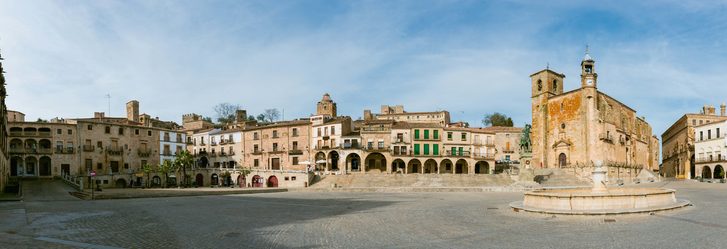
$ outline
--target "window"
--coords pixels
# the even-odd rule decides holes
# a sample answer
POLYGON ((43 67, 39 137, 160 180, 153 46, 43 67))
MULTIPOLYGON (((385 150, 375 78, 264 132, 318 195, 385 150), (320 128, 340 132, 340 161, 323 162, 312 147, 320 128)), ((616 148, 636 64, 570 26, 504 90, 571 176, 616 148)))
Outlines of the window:
POLYGON ((129 169, 129 164, 128 163, 124 163, 124 169, 129 169))
POLYGON ((419 155, 420 153, 420 145, 418 144, 414 144, 414 155, 419 155))
POLYGON ((273 143, 272 148, 272 150, 275 151, 273 152, 278 151, 278 143, 273 143))
POLYGON ((321 127, 317 128, 317 136, 320 137, 321 135, 321 128, 319 128, 321 127))
POLYGON ((720 138, 720 128, 716 128, 716 138, 720 138))
POLYGON ((122 127, 121 126, 118 130, 118 134, 120 135, 124 135, 124 128, 122 127))
POLYGON ((462 156, 464 155, 463 151, 463 147, 459 147, 459 154, 457 155, 462 156))
POLYGON ((448 141, 452 141, 453 133, 454 132, 447 132, 447 139, 448 141))
POLYGON ((432 145, 433 147, 433 155, 439 155, 439 149, 438 144, 434 144, 432 145))
POLYGON ((424 139, 429 139, 429 130, 424 130, 424 139))
POLYGON ((429 144, 424 144, 423 147, 423 154, 425 155, 429 155, 429 144))
POLYGON ((139 135, 140 133, 139 134, 139 129, 135 129, 135 135, 139 135))
POLYGON ((463 141, 467 141, 467 136, 466 136, 467 134, 463 132, 461 134, 461 140, 463 141))
POLYGON ((97 163, 97 169, 100 170, 103 168, 103 164, 101 163, 97 163))
POLYGON ((378 141, 378 147, 379 149, 383 149, 384 147, 384 142, 382 141, 378 141))
POLYGON ((335 135, 335 128, 333 125, 331 128, 331 135, 335 135))
POLYGON ((259 159, 254 159, 254 167, 259 167, 259 159))
POLYGON ((433 133, 433 139, 436 139, 434 140, 438 139, 438 130, 434 130, 433 133))
POLYGON ((272 132, 272 136, 273 138, 277 138, 278 137, 278 133, 277 130, 273 130, 272 132))
POLYGON ((102 143, 102 141, 97 141, 97 147, 99 148, 103 148, 102 143))
POLYGON ((419 139, 420 135, 419 137, 419 131, 420 130, 416 129, 414 131, 414 137, 415 139, 419 139))
POLYGON ((106 134, 110 134, 111 130, 111 127, 110 126, 106 126, 105 128, 105 132, 106 134))
POLYGON ((259 152, 259 148, 257 144, 255 145, 254 145, 253 149, 253 153, 258 153, 259 152))
POLYGON ((557 90, 557 80, 553 80, 553 90, 557 90))
POLYGON ((61 129, 57 129, 57 134, 61 135, 62 134, 62 130, 61 129))
POLYGON ((293 128, 292 131, 292 136, 298 136, 298 130, 297 128, 293 128))
POLYGON ((292 146, 292 150, 297 150, 298 148, 298 143, 297 141, 293 141, 292 146))
POLYGON ((703 140, 704 140, 703 135, 703 131, 700 131, 700 141, 703 140))
POLYGON ((72 135, 73 131, 72 133, 72 129, 68 129, 67 132, 69 135, 72 135))
POLYGON ((152 136, 152 132, 150 129, 148 132, 147 130, 147 135, 150 136, 152 136))
POLYGON ((692 125, 695 126, 696 126, 696 120, 692 120, 692 125))
POLYGON ((87 130, 92 130, 92 125, 87 125, 87 130))
POLYGON ((708 134, 707 139, 711 139, 711 134, 712 134, 710 129, 709 131, 708 129, 708 134))
POLYGON ((292 165, 298 165, 298 157, 292 157, 292 165))
POLYGON ((373 143, 374 142, 370 141, 367 143, 367 147, 370 149, 374 148, 373 147, 373 143))
POLYGON ((451 154, 452 156, 456 156, 457 154, 457 149, 456 147, 452 147, 451 150, 451 154))

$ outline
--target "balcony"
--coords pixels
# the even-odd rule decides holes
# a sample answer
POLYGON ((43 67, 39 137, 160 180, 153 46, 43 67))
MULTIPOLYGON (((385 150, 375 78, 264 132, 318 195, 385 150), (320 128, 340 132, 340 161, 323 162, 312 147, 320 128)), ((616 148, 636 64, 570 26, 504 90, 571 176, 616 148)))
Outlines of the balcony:
POLYGON ((254 135, 253 140, 260 140, 259 136, 255 136, 254 135))
POLYGON ((362 127, 361 130, 361 132, 390 132, 391 129, 387 127, 362 127))
POLYGON ((276 149, 272 149, 274 150, 268 152, 271 154, 281 154, 285 152, 286 151, 276 149))
POLYGON ((393 156, 411 156, 412 154, 408 151, 400 151, 392 150, 392 152, 391 152, 393 156))
POLYGON ((612 143, 613 143, 613 136, 607 133, 603 133, 599 134, 599 139, 605 142, 612 143))
POLYGON ((326 135, 327 136, 323 136, 322 139, 325 140, 329 140, 330 138, 330 136, 326 135))
POLYGON ((402 138, 397 138, 391 143, 398 144, 409 144, 410 142, 405 140, 402 138))
POLYGON ((356 143, 344 143, 343 148, 346 149, 360 149, 360 144, 356 143))
POLYGON ((294 150, 289 150, 288 153, 290 155, 302 155, 303 153, 303 151, 298 149, 292 149, 294 150))
POLYGON ((170 137, 165 136, 163 139, 164 142, 170 142, 170 137))
POLYGON ((38 136, 41 137, 50 137, 52 136, 50 131, 45 131, 47 132, 38 132, 38 136))
POLYGON ((455 157, 469 157, 471 156, 471 152, 469 151, 446 151, 445 154, 446 156, 455 157))
POLYGON ((25 153, 25 149, 22 147, 10 147, 8 150, 9 153, 25 153))
POLYGON ((507 154, 513 154, 514 152, 515 151, 511 149, 509 150, 502 150, 502 153, 507 154))
POLYGON ((696 158, 696 163, 703 163, 718 162, 722 162, 727 161, 727 156, 723 156, 719 155, 721 156, 708 157, 700 158, 696 158))
POLYGON ((477 159, 490 160, 495 160, 495 155, 491 153, 473 153, 473 158, 477 159))
MULTIPOLYGON (((171 152, 172 151, 163 151, 162 154, 164 156, 173 156, 171 152)), ((176 156, 176 154, 173 155, 176 156)))
POLYGON ((145 149, 138 149, 138 155, 141 157, 149 157, 151 154, 152 153, 151 149, 147 149, 149 148, 145 149))
POLYGON ((84 152, 93 152, 95 150, 95 146, 91 145, 83 145, 83 148, 82 148, 84 152))
POLYGON ((214 141, 209 144, 212 146, 216 146, 217 144, 218 143, 214 141))
POLYGON ((33 131, 24 131, 23 134, 23 136, 36 136, 37 134, 37 132, 33 131))
POLYGON ((389 150, 389 148, 387 147, 380 147, 370 146, 372 147, 366 146, 368 147, 364 147, 363 150, 369 152, 388 152, 389 150))
POLYGON ((42 154, 50 154, 52 153, 52 149, 50 148, 39 148, 37 151, 37 153, 42 154))
POLYGON ((251 153, 253 155, 261 155, 262 153, 262 151, 260 150, 256 150, 251 153))
MULTIPOLYGON (((438 141, 440 140, 438 136, 437 138, 432 137, 426 138, 421 137, 419 138, 414 138, 415 141, 438 141)), ((465 140, 464 142, 466 142, 465 140)))
POLYGON ((15 137, 19 137, 23 135, 23 132, 21 131, 10 131, 9 134, 9 136, 15 137))
POLYGON ((120 147, 112 147, 110 146, 106 148, 107 155, 108 154, 114 156, 121 156, 123 152, 123 149, 120 147))

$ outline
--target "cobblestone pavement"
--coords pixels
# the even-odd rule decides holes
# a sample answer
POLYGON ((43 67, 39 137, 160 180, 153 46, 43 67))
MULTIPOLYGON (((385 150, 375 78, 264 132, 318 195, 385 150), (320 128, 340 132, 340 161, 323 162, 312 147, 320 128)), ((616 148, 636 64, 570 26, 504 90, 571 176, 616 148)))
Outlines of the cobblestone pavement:
POLYGON ((507 204, 522 199, 522 193, 485 192, 391 193, 299 192, 235 195, 84 201, 43 198, 33 201, 0 203, 0 239, 3 248, 94 248, 113 247, 136 248, 724 248, 727 244, 727 184, 713 184, 682 181, 649 184, 677 189, 678 198, 690 199, 695 206, 664 213, 608 217, 575 217, 539 215, 512 211, 507 204))

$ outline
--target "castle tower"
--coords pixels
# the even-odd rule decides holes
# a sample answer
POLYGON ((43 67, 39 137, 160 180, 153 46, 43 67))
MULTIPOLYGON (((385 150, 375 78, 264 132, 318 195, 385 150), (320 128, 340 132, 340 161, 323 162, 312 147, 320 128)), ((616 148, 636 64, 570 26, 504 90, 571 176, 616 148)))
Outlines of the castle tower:
POLYGON ((531 130, 532 152, 533 156, 531 166, 541 168, 548 167, 548 144, 553 141, 548 141, 548 117, 549 117, 547 105, 550 98, 559 95, 563 93, 563 84, 565 75, 556 72, 547 68, 531 75, 532 109, 532 126, 531 130))
POLYGON ((337 112, 336 103, 332 101, 329 94, 325 93, 322 98, 322 100, 317 103, 317 108, 316 115, 323 115, 332 117, 336 117, 337 116, 337 112))
POLYGON ((130 100, 132 101, 127 102, 126 106, 127 118, 129 120, 135 122, 139 122, 139 102, 135 100, 130 100))

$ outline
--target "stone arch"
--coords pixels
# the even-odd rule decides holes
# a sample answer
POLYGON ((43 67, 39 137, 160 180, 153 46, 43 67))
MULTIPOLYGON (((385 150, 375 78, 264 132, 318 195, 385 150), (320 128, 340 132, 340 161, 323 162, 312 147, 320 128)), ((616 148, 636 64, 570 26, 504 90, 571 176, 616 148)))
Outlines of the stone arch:
POLYGON ((209 161, 207 157, 206 156, 202 156, 198 161, 198 167, 202 168, 206 168, 209 164, 209 161))
POLYGON ((463 159, 460 159, 456 161, 455 166, 455 174, 468 174, 468 165, 467 161, 463 159))
POLYGON ((560 153, 558 157, 558 166, 562 168, 566 166, 567 166, 567 155, 564 153, 560 153))
POLYGON ((391 166, 392 173, 405 173, 406 171, 406 164, 402 159, 398 158, 392 161, 392 168, 391 166))
POLYGON ((17 156, 14 156, 10 158, 10 175, 13 176, 18 176, 20 172, 21 176, 24 172, 23 164, 23 160, 22 158, 17 156))
POLYGON ((358 154, 354 153, 350 153, 346 158, 346 167, 351 171, 352 171, 356 172, 361 171, 361 158, 358 154))
POLYGON ((326 158, 326 154, 323 152, 317 152, 315 156, 315 169, 318 171, 322 171, 326 169, 326 162, 327 162, 326 158))
POLYGON ((339 169, 340 154, 336 151, 330 151, 328 155, 329 169, 330 170, 334 171, 338 171, 339 169))
POLYGON ((702 170, 702 178, 705 179, 711 179, 712 177, 712 175, 711 170, 709 166, 704 166, 702 170))
POLYGON ((29 135, 31 136, 36 135, 37 129, 33 127, 27 127, 23 129, 24 136, 29 136, 29 135))
POLYGON ((204 180, 204 176, 200 173, 198 173, 195 177, 195 185, 199 187, 203 186, 204 180))
POLYGON ((35 157, 29 156, 25 158, 24 162, 25 170, 24 174, 27 175, 36 175, 37 173, 36 169, 37 165, 37 160, 35 157))
POLYGON ((241 188, 245 188, 246 186, 246 176, 241 174, 241 175, 238 176, 237 179, 238 186, 241 188))
POLYGON ((38 164, 39 166, 39 175, 42 176, 51 176, 52 174, 52 167, 51 158, 47 156, 42 156, 39 160, 38 164))
POLYGON ((273 175, 269 177, 267 183, 267 187, 278 187, 278 178, 274 175, 273 175))
POLYGON ((477 161, 475 165, 475 174, 489 174, 490 170, 490 167, 488 162, 486 161, 477 161))
POLYGON ((11 150, 17 149, 21 149, 24 148, 24 144, 22 140, 17 138, 12 138, 14 139, 10 140, 9 147, 11 150))
POLYGON ((725 173, 724 168, 720 165, 716 165, 713 172, 713 178, 721 179, 725 179, 725 173))
POLYGON ((210 184, 213 185, 219 185, 219 176, 215 173, 214 173, 210 176, 211 180, 210 184))
POLYGON ((262 177, 258 175, 254 175, 252 179, 252 187, 255 188, 263 187, 263 179, 262 177))
POLYGON ((37 153, 37 149, 38 149, 37 143, 35 139, 26 139, 25 142, 25 147, 26 153, 37 153))
POLYGON ((372 153, 367 156, 364 162, 366 172, 386 172, 386 158, 383 154, 376 152, 377 153, 372 153))
POLYGON ((429 174, 437 174, 439 169, 438 170, 438 165, 436 161, 433 159, 429 159, 424 162, 422 173, 429 174))
POLYGON ((415 158, 410 160, 409 161, 407 164, 407 169, 406 173, 408 174, 413 173, 422 173, 422 165, 421 161, 415 158))
POLYGON ((125 179, 121 178, 120 178, 115 181, 115 187, 118 188, 125 188, 127 187, 127 183, 125 179))
POLYGON ((454 163, 449 159, 445 159, 440 162, 440 173, 450 173, 450 174, 454 173, 454 163))

